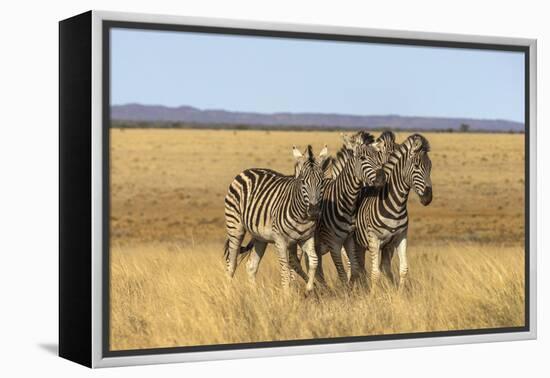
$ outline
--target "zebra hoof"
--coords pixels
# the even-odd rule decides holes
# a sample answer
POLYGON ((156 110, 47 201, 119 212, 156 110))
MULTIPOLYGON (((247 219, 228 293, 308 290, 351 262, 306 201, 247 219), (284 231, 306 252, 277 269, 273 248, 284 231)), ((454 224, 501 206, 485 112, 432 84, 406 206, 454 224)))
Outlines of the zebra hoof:
POLYGON ((316 291, 314 290, 306 290, 304 293, 304 298, 307 298, 305 299, 311 298, 318 299, 318 295, 316 291))
POLYGON ((314 289, 315 288, 316 292, 317 291, 323 292, 328 290, 329 288, 329 286, 325 283, 315 283, 314 289))
POLYGON ((397 290, 398 294, 403 295, 409 292, 409 287, 404 284, 399 284, 397 290))

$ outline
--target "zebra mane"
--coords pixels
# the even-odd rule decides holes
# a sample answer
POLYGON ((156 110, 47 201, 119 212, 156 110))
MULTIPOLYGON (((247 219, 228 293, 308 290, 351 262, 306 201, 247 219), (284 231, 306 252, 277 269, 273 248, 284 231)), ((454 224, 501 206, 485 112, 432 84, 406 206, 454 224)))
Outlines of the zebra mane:
POLYGON ((307 148, 307 158, 310 163, 315 163, 315 158, 312 150, 312 146, 310 145, 308 145, 307 148))
POLYGON ((395 143, 393 150, 389 154, 387 161, 384 165, 384 169, 387 174, 390 174, 393 170, 398 161, 404 158, 408 155, 408 151, 412 148, 414 141, 415 135, 418 134, 413 134, 406 139, 403 143, 399 144, 395 143))
POLYGON ((344 144, 336 154, 336 158, 333 159, 339 160, 345 158, 350 155, 353 151, 350 149, 348 149, 344 144))
POLYGON ((416 133, 408 137, 412 140, 416 139, 420 140, 421 144, 421 146, 420 150, 425 152, 429 152, 430 150, 430 145, 428 140, 423 136, 420 134, 416 133))
MULTIPOLYGON (((340 174, 342 169, 345 164, 355 153, 354 149, 347 146, 344 143, 334 157, 329 158, 329 164, 327 164, 327 168, 331 166, 332 172, 328 172, 325 170, 326 175, 331 178, 336 178, 340 174)), ((359 131, 351 136, 351 139, 355 141, 355 149, 359 146, 367 146, 374 143, 375 139, 373 135, 368 132, 364 131, 359 131)))
POLYGON ((386 130, 380 135, 378 139, 381 140, 392 141, 390 142, 395 143, 396 136, 395 135, 392 131, 386 130))
MULTIPOLYGON (((375 139, 373 135, 368 132, 364 131, 360 131, 356 133, 351 135, 350 139, 353 140, 355 145, 368 145, 374 143, 375 139)), ((341 148, 340 151, 344 153, 348 152, 352 152, 353 150, 349 148, 344 144, 341 148)))
POLYGON ((364 131, 361 131, 358 133, 362 140, 362 143, 366 145, 371 144, 375 141, 374 136, 368 132, 364 131))
POLYGON ((397 160, 401 159, 403 155, 407 153, 407 151, 411 149, 417 139, 421 142, 420 151, 429 152, 430 150, 430 145, 427 139, 423 136, 417 133, 416 133, 409 136, 404 142, 400 144, 396 144, 393 150, 390 154, 384 168, 387 172, 391 171, 397 160))

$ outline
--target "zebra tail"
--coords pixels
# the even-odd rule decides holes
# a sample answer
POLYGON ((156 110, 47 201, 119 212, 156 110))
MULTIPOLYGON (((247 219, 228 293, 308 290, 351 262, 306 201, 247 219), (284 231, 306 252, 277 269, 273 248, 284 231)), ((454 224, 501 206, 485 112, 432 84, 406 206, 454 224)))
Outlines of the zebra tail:
POLYGON ((225 243, 224 244, 224 251, 223 256, 225 261, 227 261, 229 257, 229 239, 226 239, 225 243))
POLYGON ((244 259, 250 256, 250 252, 254 246, 254 239, 252 238, 246 246, 241 246, 239 251, 239 255, 242 255, 237 264, 240 265, 244 259))
MULTIPOLYGON (((243 255, 239 262, 240 263, 252 249, 254 246, 254 239, 251 239, 247 245, 245 246, 241 246, 239 251, 239 255, 243 255)), ((226 239, 225 243, 224 244, 224 251, 223 256, 226 261, 228 260, 229 256, 229 239, 226 239)))
POLYGON ((242 254, 250 252, 254 245, 254 239, 251 239, 247 245, 243 247, 242 245, 240 248, 239 254, 242 254))

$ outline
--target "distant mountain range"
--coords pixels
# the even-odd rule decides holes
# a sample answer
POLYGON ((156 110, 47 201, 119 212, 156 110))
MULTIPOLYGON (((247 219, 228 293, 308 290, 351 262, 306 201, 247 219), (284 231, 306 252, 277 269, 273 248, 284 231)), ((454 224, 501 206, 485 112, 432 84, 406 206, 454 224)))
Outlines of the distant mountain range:
POLYGON ((467 124, 472 131, 506 132, 524 132, 524 123, 504 120, 406 116, 390 115, 354 115, 323 113, 265 113, 237 112, 211 109, 203 110, 189 106, 170 107, 155 105, 127 104, 125 105, 115 105, 111 107, 111 119, 115 121, 123 121, 133 123, 150 123, 149 127, 173 127, 176 123, 191 124, 196 128, 217 126, 230 125, 253 128, 293 127, 316 129, 329 128, 356 129, 362 128, 373 129, 388 128, 406 130, 459 130, 462 124, 467 124))

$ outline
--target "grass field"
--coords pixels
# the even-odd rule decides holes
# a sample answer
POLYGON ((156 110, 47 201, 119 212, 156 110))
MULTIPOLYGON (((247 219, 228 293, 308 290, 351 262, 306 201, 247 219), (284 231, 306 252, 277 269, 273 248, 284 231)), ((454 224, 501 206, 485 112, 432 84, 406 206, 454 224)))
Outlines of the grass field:
MULTIPOLYGON (((431 143, 432 175, 434 199, 430 206, 422 207, 413 193, 409 201, 411 222, 409 234, 410 284, 407 293, 399 294, 386 283, 373 295, 360 288, 348 294, 338 286, 329 257, 325 262, 331 290, 304 300, 302 282, 296 281, 290 296, 284 296, 280 287, 277 265, 270 246, 259 271, 257 288, 250 287, 242 265, 232 283, 223 274, 222 254, 224 237, 223 197, 233 177, 247 167, 268 167, 289 174, 292 170, 291 146, 313 144, 316 153, 326 142, 333 153, 342 145, 337 132, 282 132, 268 131, 112 129, 111 139, 111 350, 361 335, 518 326, 524 323, 524 167, 523 134, 424 134, 431 143)), ((398 134, 398 142, 409 134, 398 134)))

